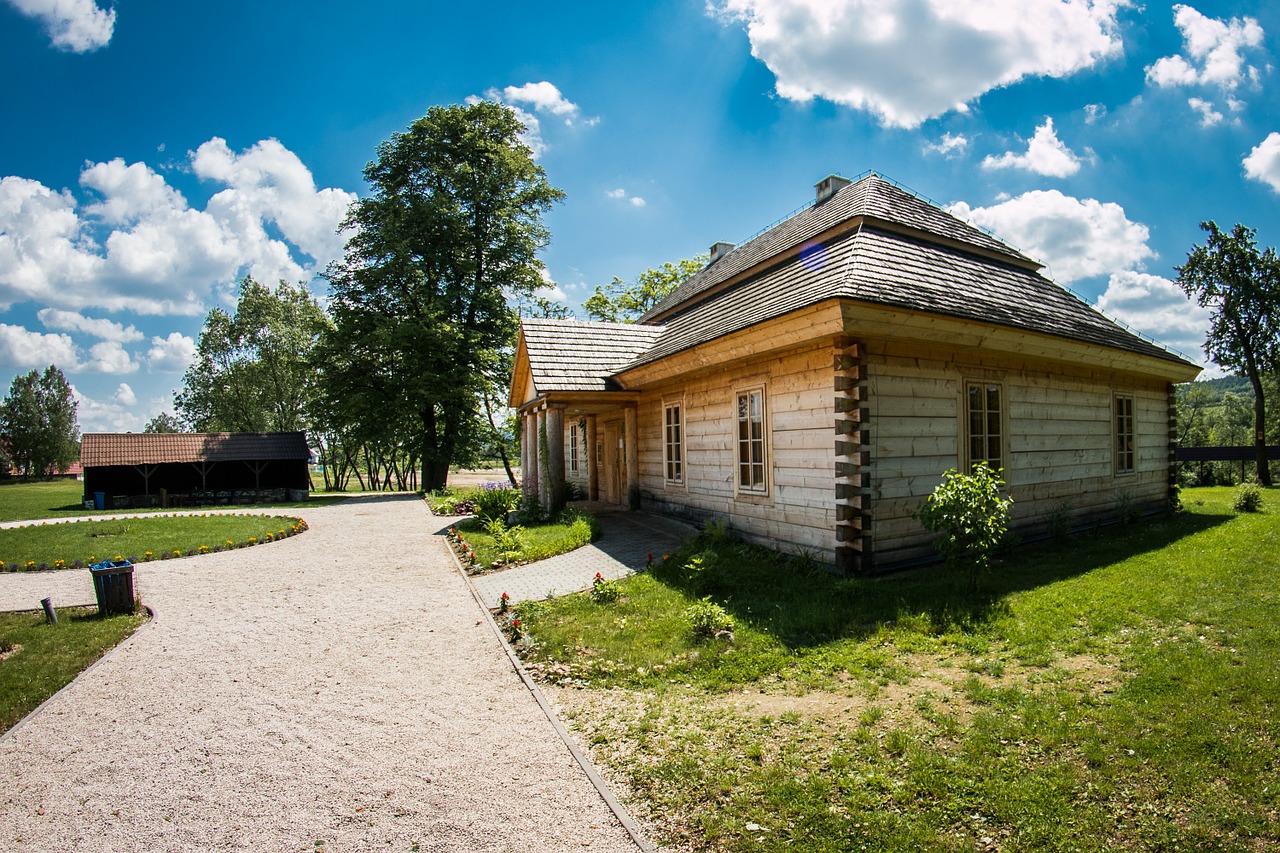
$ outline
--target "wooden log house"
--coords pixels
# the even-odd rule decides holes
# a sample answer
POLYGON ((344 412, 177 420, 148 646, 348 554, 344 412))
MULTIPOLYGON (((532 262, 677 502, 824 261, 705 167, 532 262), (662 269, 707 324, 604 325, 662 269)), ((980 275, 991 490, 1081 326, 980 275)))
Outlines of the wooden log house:
POLYGON ((832 175, 818 184, 814 204, 739 247, 717 242, 708 265, 633 324, 524 319, 509 396, 523 423, 523 489, 551 508, 563 500, 566 481, 574 481, 592 498, 692 519, 723 518, 739 536, 787 551, 808 551, 850 573, 877 571, 932 558, 931 538, 911 515, 948 470, 985 462, 1002 469, 1014 502, 1014 527, 1033 537, 1064 513, 1080 524, 1111 520, 1123 509, 1162 512, 1171 500, 1174 383, 1193 380, 1201 368, 1118 325, 1041 274, 1041 264, 876 174, 853 182, 832 175))

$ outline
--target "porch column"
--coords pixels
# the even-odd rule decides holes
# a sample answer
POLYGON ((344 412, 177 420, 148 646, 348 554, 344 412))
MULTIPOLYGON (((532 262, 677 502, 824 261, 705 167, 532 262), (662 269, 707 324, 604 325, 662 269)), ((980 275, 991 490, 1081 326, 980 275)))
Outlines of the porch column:
POLYGON ((543 420, 543 415, 541 411, 535 411, 530 414, 530 425, 531 465, 533 481, 533 489, 532 493, 541 506, 544 484, 544 470, 545 462, 540 445, 540 436, 543 420))
POLYGON ((637 408, 633 405, 625 408, 624 413, 624 435, 625 464, 627 484, 627 505, 629 510, 638 510, 640 506, 640 495, 638 449, 638 423, 637 408))
POLYGON ((546 415, 546 429, 548 450, 547 454, 548 480, 546 484, 546 501, 549 511, 554 513, 563 508, 565 501, 565 460, 563 408, 558 406, 549 406, 546 415))
POLYGON ((597 465, 596 449, 597 437, 596 415, 590 413, 586 418, 586 446, 585 457, 587 465, 588 479, 588 498, 592 501, 599 501, 599 473, 597 465))
POLYGON ((527 412, 520 415, 521 443, 521 480, 522 494, 526 500, 532 494, 536 494, 536 466, 533 460, 535 441, 531 436, 532 430, 532 415, 527 412))

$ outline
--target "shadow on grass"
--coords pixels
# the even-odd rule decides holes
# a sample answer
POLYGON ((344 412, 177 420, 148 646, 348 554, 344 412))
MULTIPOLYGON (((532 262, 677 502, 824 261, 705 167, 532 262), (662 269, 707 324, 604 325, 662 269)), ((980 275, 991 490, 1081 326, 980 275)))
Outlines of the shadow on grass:
POLYGON ((930 632, 971 631, 1008 612, 1007 595, 1069 579, 1167 546, 1230 520, 1234 516, 1186 512, 1025 547, 995 562, 973 592, 967 576, 936 564, 890 576, 841 579, 821 566, 727 538, 714 543, 704 537, 691 541, 651 571, 655 578, 692 599, 709 597, 729 611, 737 620, 771 636, 789 648, 802 649, 844 639, 864 639, 904 619, 914 620, 930 632))

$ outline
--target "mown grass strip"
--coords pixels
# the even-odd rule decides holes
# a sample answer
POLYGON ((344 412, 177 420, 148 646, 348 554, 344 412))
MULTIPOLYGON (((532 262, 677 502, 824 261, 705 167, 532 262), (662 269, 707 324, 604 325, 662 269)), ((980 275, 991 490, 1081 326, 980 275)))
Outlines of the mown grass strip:
POLYGON ((47 568, 64 568, 106 560, 131 559, 138 562, 240 547, 286 537, 298 528, 299 520, 291 517, 254 514, 212 514, 204 515, 132 518, 109 521, 45 523, 0 530, 0 564, 4 571, 38 570, 42 564, 47 568))
POLYGON ((1280 624, 1277 619, 1280 523, 1268 491, 1260 515, 1232 514, 1230 489, 1202 489, 1185 492, 1188 512, 1021 550, 1001 560, 974 595, 964 579, 933 568, 881 580, 841 580, 814 566, 725 540, 694 542, 647 574, 627 579, 619 602, 599 605, 585 595, 519 605, 529 663, 545 681, 569 687, 558 699, 598 757, 629 782, 640 811, 661 826, 666 841, 702 850, 1236 850, 1272 848, 1280 842, 1280 624), (732 640, 695 640, 683 611, 704 595, 726 608, 738 623, 732 640))
POLYGON ((72 680, 82 671, 132 633, 147 618, 145 613, 99 618, 92 608, 58 608, 58 625, 47 624, 42 613, 0 613, 0 733, 9 730, 31 711, 72 680))

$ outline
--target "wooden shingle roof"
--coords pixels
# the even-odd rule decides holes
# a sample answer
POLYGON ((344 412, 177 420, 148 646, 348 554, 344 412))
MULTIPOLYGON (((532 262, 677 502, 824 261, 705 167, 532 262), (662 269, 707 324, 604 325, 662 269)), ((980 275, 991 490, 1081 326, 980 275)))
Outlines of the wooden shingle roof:
POLYGON ((574 391, 597 391, 612 390, 618 387, 609 377, 644 353, 663 332, 662 326, 527 318, 522 321, 521 329, 534 383, 539 393, 574 391))
POLYGON ((305 432, 277 432, 273 433, 87 433, 82 435, 81 463, 84 468, 113 466, 197 462, 288 460, 308 460, 310 455, 305 432))

